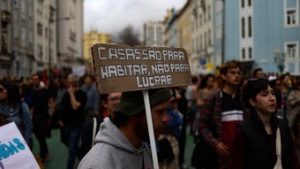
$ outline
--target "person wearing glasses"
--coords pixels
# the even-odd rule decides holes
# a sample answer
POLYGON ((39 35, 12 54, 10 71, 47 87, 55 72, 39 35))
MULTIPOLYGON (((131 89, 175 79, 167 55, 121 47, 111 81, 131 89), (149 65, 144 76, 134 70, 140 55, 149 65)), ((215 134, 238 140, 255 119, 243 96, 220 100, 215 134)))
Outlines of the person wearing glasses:
POLYGON ((84 124, 84 125, 81 132, 81 144, 79 154, 79 158, 82 159, 92 147, 94 144, 94 140, 97 133, 99 129, 100 125, 105 117, 113 116, 113 113, 116 107, 120 101, 121 96, 121 92, 113 92, 115 93, 103 94, 101 95, 101 99, 100 110, 98 114, 96 114, 84 124))
POLYGON ((256 169, 260 168, 265 169, 273 169, 276 165, 278 166, 281 162, 282 169, 296 169, 300 168, 293 148, 291 133, 287 121, 276 116, 276 98, 274 90, 271 87, 267 79, 250 79, 244 88, 242 97, 245 105, 249 111, 249 117, 240 125, 230 148, 229 169, 256 169))

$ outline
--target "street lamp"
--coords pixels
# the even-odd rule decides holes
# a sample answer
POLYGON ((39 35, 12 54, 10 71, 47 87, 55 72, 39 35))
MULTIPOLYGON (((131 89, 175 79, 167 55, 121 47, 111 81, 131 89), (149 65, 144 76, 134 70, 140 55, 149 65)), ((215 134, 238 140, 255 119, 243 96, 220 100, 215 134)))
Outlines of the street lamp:
POLYGON ((70 17, 63 17, 56 19, 51 19, 51 17, 49 18, 48 31, 48 36, 49 40, 48 38, 49 42, 48 47, 49 51, 48 62, 48 70, 49 80, 51 76, 51 63, 52 65, 51 61, 52 57, 51 56, 51 36, 50 34, 51 30, 50 32, 51 24, 53 23, 64 20, 67 21, 71 19, 70 17))

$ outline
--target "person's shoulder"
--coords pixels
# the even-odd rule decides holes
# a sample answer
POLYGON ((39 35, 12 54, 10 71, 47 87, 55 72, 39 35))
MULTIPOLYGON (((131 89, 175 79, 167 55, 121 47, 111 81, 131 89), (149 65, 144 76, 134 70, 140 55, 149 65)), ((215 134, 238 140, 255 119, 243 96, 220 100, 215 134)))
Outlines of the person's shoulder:
POLYGON ((206 97, 204 99, 206 103, 209 102, 210 103, 214 100, 221 100, 223 96, 223 92, 221 90, 217 90, 219 91, 216 91, 212 93, 206 97))
POLYGON ((81 161, 78 167, 78 169, 103 169, 101 168, 106 169, 112 168, 112 166, 115 162, 113 157, 114 155, 108 145, 102 143, 98 143, 93 146, 93 147, 86 155, 81 161))
POLYGON ((287 120, 283 118, 280 118, 276 116, 276 119, 278 123, 281 128, 289 128, 289 124, 287 120))

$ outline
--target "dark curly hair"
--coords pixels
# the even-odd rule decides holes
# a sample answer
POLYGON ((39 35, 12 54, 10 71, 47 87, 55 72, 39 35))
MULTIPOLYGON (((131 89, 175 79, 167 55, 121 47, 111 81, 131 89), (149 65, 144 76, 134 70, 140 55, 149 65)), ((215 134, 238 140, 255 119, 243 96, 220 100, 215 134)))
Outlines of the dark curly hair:
POLYGON ((2 85, 7 91, 7 104, 10 106, 15 107, 19 102, 20 104, 21 99, 20 90, 19 86, 14 82, 10 81, 0 81, 0 85, 2 85))
POLYGON ((249 100, 253 98, 260 92, 269 88, 267 87, 270 85, 268 80, 266 79, 248 79, 248 82, 243 89, 242 93, 242 97, 244 105, 249 109, 252 110, 254 109, 252 105, 250 104, 249 100))

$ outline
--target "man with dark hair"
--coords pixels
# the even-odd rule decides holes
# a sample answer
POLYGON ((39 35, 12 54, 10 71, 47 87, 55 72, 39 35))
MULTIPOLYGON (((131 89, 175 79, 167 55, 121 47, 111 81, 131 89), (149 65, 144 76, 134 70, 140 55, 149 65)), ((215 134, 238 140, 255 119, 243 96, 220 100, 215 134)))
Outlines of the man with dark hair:
POLYGON ((49 92, 45 87, 45 86, 41 80, 41 76, 38 74, 33 74, 31 78, 32 82, 32 88, 30 94, 29 92, 29 96, 31 99, 31 104, 29 104, 29 108, 30 108, 32 113, 33 131, 39 143, 40 148, 40 152, 39 155, 42 161, 43 162, 44 162, 49 158, 48 155, 48 147, 46 141, 46 137, 50 137, 50 132, 49 120, 49 116, 48 107, 49 103, 53 102, 53 98, 50 96, 49 92))
POLYGON ((78 80, 75 76, 70 74, 67 78, 67 88, 66 92, 63 96, 61 103, 62 109, 61 107, 60 117, 58 122, 61 128, 62 136, 62 141, 67 145, 68 149, 68 154, 67 169, 73 169, 74 163, 78 153, 80 137, 80 132, 82 128, 82 126, 84 122, 84 113, 83 111, 87 98, 86 94, 79 88, 78 84, 78 80))
POLYGON ((202 164, 199 163, 199 168, 211 169, 220 168, 222 169, 227 168, 228 149, 234 136, 236 127, 238 126, 241 121, 243 121, 244 111, 242 104, 240 100, 239 90, 239 86, 241 78, 241 70, 239 62, 233 60, 225 63, 221 69, 220 74, 224 84, 223 88, 218 92, 212 96, 204 100, 204 104, 201 110, 200 115, 201 113, 200 120, 199 131, 202 143, 206 145, 207 155, 203 154, 206 159, 202 159, 202 164), (219 161, 219 167, 218 164, 218 159, 219 161))
POLYGON ((258 68, 254 69, 252 76, 254 78, 264 78, 264 76, 263 69, 261 68, 258 68))
MULTIPOLYGON (((134 91, 130 92, 124 92, 122 95, 121 100, 115 110, 115 113, 113 117, 105 118, 96 137, 94 146, 83 159, 80 163, 78 169, 112 169, 116 168, 123 169, 150 169, 154 167, 152 165, 151 154, 147 143, 148 139, 148 134, 147 125, 144 106, 143 95, 141 91, 134 91)), ((150 104, 153 121, 153 126, 156 138, 161 133, 168 121, 167 109, 169 105, 169 100, 171 95, 168 89, 156 89, 152 90, 149 90, 149 94, 150 104)))

